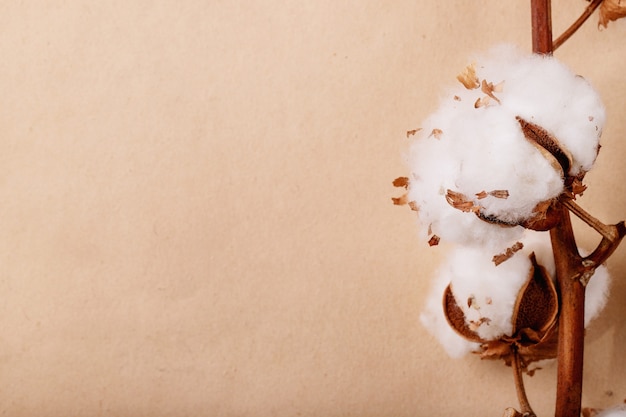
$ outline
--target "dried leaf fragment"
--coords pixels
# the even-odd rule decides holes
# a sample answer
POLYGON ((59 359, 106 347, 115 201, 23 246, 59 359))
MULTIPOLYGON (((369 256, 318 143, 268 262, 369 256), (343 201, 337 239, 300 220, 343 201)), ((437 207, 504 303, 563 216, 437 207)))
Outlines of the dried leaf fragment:
POLYGON ((468 297, 467 304, 468 308, 472 308, 473 307, 477 309, 479 309, 479 308, 476 301, 476 298, 473 294, 468 297))
POLYGON ((481 86, 478 78, 476 74, 475 64, 472 63, 465 68, 463 72, 456 76, 457 80, 463 84, 468 90, 475 89, 481 86))
POLYGON ((614 21, 620 18, 626 17, 626 3, 622 0, 604 0, 600 6, 599 11, 599 18, 598 27, 603 26, 605 29, 610 21, 614 21))
POLYGON ((473 322, 473 320, 469 322, 469 326, 470 330, 475 331, 477 331, 480 326, 484 324, 485 324, 489 325, 491 321, 492 320, 486 317, 482 317, 478 320, 473 322))
POLYGON ((523 248, 523 244, 521 242, 517 242, 512 246, 508 248, 507 248, 505 252, 494 256, 492 260, 496 266, 497 266, 509 259, 517 252, 523 248))
POLYGON ((434 136, 437 140, 441 139, 441 134, 442 136, 443 132, 441 129, 434 128, 436 129, 433 129, 428 137, 430 137, 434 136))
POLYGON ((436 235, 432 235, 428 242, 429 246, 436 246, 439 244, 440 240, 440 238, 436 235))
POLYGON ((407 138, 408 138, 413 135, 414 135, 421 130, 423 130, 420 128, 416 128, 418 129, 408 130, 406 133, 407 138))
POLYGON ((488 194, 496 198, 505 199, 507 199, 509 196, 509 191, 507 190, 494 190, 488 193, 488 194))
POLYGON ((501 92, 503 87, 503 82, 498 83, 494 87, 493 83, 489 82, 489 83, 485 80, 483 80, 481 84, 481 91, 484 93, 489 97, 499 103, 500 103, 500 101, 494 94, 494 92, 501 92))
POLYGON ((397 197, 392 197, 393 204, 396 205, 404 205, 408 203, 408 196, 409 195, 405 194, 401 196, 396 198, 397 197))
POLYGON ((409 178, 407 177, 398 177, 393 181, 393 185, 396 187, 404 187, 405 189, 408 188, 409 182, 409 178))
POLYGON ((471 212, 478 213, 480 210, 480 206, 475 205, 473 201, 467 198, 464 194, 447 189, 446 199, 449 204, 453 207, 464 212, 471 212))
POLYGON ((475 101, 474 105, 474 109, 475 108, 485 107, 489 105, 491 101, 491 98, 487 96, 484 97, 480 98, 479 98, 475 101))
POLYGON ((574 178, 570 187, 572 193, 574 198, 577 194, 578 195, 582 196, 584 192, 587 188, 587 186, 583 184, 581 179, 578 178, 574 178))
POLYGON ((487 192, 483 190, 479 193, 475 194, 478 199, 483 199, 487 197, 488 196, 492 196, 496 198, 505 199, 509 198, 509 194, 508 190, 495 190, 488 192, 487 192))

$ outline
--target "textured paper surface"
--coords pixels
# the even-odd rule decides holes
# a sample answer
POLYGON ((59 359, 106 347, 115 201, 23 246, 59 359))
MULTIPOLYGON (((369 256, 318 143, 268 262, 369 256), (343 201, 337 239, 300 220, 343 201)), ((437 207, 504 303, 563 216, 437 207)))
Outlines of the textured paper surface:
MULTIPOLYGON (((498 363, 480 362, 476 357, 451 361, 421 326, 418 319, 432 272, 446 251, 418 243, 413 211, 391 205, 394 178, 407 174, 401 155, 407 148, 406 136, 434 107, 441 92, 467 64, 468 56, 503 40, 530 49, 528 2, 324 1, 313 2, 197 1, 168 2, 124 1, 8 2, 0 8, 0 147, 0 414, 11 416, 377 416, 500 415, 506 406, 517 406, 510 370, 498 363)), ((623 114, 626 86, 623 78, 625 22, 615 22, 600 33, 593 19, 556 54, 596 86, 606 102, 609 118, 601 154, 580 204, 604 221, 615 222, 625 217, 624 166, 626 123, 623 114)), ((615 280, 607 311, 588 332, 584 404, 599 408, 626 399, 625 251, 621 247, 609 263, 615 280)), ((528 394, 538 414, 552 415, 556 370, 549 367, 528 380, 528 394)), ((574 20, 587 3, 554 1, 555 32, 574 20)), ((581 226, 580 243, 592 245, 598 238, 581 226)))

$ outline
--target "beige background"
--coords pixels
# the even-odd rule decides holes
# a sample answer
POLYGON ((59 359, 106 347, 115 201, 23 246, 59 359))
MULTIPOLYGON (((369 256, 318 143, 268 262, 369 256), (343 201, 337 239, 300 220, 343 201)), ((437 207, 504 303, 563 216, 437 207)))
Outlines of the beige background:
MULTIPOLYGON (((504 40, 530 50, 529 6, 527 1, 437 2, 416 0, 216 1, 40 1, 4 2, 0 7, 0 232, 0 415, 15 416, 500 416, 505 406, 517 406, 510 371, 499 363, 449 359, 417 321, 431 274, 446 251, 419 243, 412 211, 391 205, 393 178, 407 174, 401 154, 407 149, 406 131, 415 128, 434 107, 440 92, 468 62, 468 56, 504 40)), ((607 223, 625 219, 624 177, 626 21, 598 32, 595 18, 556 54, 598 87, 607 104, 609 119, 597 168, 589 176, 581 204, 607 223)), ((610 261, 616 282, 605 315, 588 331, 584 404, 602 406, 626 399, 626 266, 623 246, 610 261)), ((549 367, 528 380, 529 395, 537 411, 546 416, 553 412, 555 369, 549 367)), ((587 4, 581 0, 554 1, 555 32, 561 32, 587 4)), ((581 241, 592 245, 598 238, 582 227, 581 241)))

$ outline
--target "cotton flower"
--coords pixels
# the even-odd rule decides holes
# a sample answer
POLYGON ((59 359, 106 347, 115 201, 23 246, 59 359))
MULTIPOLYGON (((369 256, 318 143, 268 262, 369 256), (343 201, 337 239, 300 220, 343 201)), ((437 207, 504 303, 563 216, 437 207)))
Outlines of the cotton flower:
POLYGON ((446 94, 437 110, 427 118, 416 133, 408 157, 411 174, 409 180, 407 200, 418 206, 422 235, 429 238, 434 235, 449 242, 505 248, 524 234, 521 225, 528 227, 546 214, 551 201, 571 187, 574 181, 579 181, 593 165, 599 149, 599 140, 605 120, 604 108, 597 94, 590 84, 552 57, 524 55, 512 47, 504 46, 494 49, 484 57, 480 57, 459 76, 459 83, 446 94))

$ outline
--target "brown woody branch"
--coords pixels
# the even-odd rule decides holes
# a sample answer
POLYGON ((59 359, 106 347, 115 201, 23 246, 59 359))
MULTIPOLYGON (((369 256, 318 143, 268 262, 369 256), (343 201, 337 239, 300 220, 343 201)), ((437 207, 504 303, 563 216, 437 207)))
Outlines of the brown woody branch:
POLYGON ((604 0, 593 0, 587 7, 578 19, 557 38, 553 43, 552 50, 554 51, 559 47, 573 35, 585 22, 601 4, 604 0))

